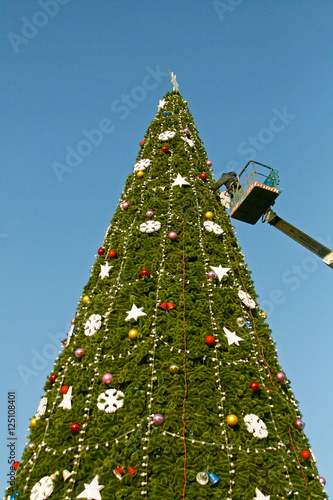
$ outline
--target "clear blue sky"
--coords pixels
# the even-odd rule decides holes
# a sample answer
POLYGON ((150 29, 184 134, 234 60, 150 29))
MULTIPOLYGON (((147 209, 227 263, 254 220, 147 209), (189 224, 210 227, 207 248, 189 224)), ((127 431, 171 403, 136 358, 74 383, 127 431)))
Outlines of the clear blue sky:
MULTIPOLYGON (((0 221, 2 350, 1 357, 1 476, 3 488, 7 471, 7 391, 17 392, 17 460, 21 455, 30 418, 34 416, 57 351, 68 328, 127 176, 131 172, 144 132, 155 115, 159 99, 172 88, 167 69, 175 73, 214 168, 216 179, 224 170, 239 169, 251 158, 279 169, 283 192, 274 207, 279 215, 333 248, 332 201, 333 171, 332 159, 333 3, 315 0, 225 0, 218 13, 212 0, 110 1, 96 2, 71 0, 37 1, 12 0, 0 3, 1 83, 1 217, 0 221), (87 150, 85 134, 101 126, 103 130, 87 150), (68 152, 79 148, 82 155, 66 159, 68 152), (280 121, 272 120, 280 114, 280 121)), ((305 429, 318 463, 319 473, 327 479, 326 491, 333 496, 333 467, 332 396, 333 364, 332 289, 333 271, 297 244, 264 223, 251 226, 235 221, 235 229, 253 277, 262 309, 267 311, 281 364, 289 379, 306 423, 305 429)))

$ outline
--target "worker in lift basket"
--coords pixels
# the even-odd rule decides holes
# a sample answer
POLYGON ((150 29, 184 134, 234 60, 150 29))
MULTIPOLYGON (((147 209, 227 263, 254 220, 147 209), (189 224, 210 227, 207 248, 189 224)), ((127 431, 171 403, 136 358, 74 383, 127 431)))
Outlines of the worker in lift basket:
POLYGON ((215 184, 213 187, 213 192, 214 192, 219 189, 222 185, 225 185, 230 196, 233 197, 233 193, 231 189, 231 187, 234 183, 234 187, 238 185, 236 172, 230 172, 228 173, 223 173, 221 177, 215 184))

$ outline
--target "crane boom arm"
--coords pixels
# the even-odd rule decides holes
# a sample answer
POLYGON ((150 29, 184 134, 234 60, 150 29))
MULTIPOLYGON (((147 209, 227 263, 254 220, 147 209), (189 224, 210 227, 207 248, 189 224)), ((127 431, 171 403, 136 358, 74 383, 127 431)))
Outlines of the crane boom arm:
POLYGON ((333 251, 323 245, 306 234, 279 217, 275 212, 268 208, 264 216, 266 222, 275 227, 288 236, 321 258, 325 264, 326 264, 333 269, 333 251))

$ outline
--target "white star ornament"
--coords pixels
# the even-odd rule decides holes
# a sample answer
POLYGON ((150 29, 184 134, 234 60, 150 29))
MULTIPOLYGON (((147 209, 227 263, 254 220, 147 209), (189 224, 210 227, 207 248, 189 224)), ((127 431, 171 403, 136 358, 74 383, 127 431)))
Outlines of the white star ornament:
POLYGON ((239 346, 239 342, 245 340, 238 336, 237 337, 236 331, 232 332, 225 327, 223 327, 223 329, 228 340, 228 345, 237 344, 235 345, 239 346))
POLYGON ((125 312, 129 315, 125 318, 125 321, 129 321, 133 318, 136 322, 140 316, 143 316, 147 314, 143 312, 143 307, 139 308, 134 304, 133 303, 131 310, 125 312))
POLYGON ((111 266, 107 263, 103 264, 105 265, 100 265, 101 271, 99 275, 101 279, 104 279, 105 277, 109 277, 109 273, 112 266, 111 266))
POLYGON ((100 490, 104 488, 104 486, 103 485, 99 485, 98 482, 98 475, 96 475, 92 482, 89 484, 84 483, 84 487, 85 487, 84 491, 79 494, 76 498, 84 498, 88 500, 101 500, 100 490))
POLYGON ((190 185, 189 182, 188 182, 178 173, 176 178, 173 183, 172 186, 181 186, 179 187, 190 185))
POLYGON ((63 394, 63 399, 59 405, 59 407, 63 408, 64 409, 71 409, 71 401, 73 396, 72 395, 72 386, 70 386, 66 394, 63 394))
POLYGON ((218 267, 210 266, 213 271, 214 271, 217 276, 219 280, 220 281, 221 281, 223 277, 227 275, 227 274, 231 268, 223 268, 220 264, 218 267))
POLYGON ((256 489, 256 497, 253 498, 253 500, 270 500, 270 495, 267 496, 263 495, 263 494, 257 487, 256 489))
POLYGON ((158 110, 163 109, 166 104, 166 100, 164 98, 163 100, 159 100, 158 110))

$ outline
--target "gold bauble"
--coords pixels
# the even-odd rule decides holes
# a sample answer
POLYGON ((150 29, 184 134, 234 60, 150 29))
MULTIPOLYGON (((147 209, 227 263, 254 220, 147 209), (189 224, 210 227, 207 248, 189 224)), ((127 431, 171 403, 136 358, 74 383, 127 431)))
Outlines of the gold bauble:
POLYGON ((85 303, 85 304, 91 301, 90 300, 90 299, 88 295, 85 295, 82 299, 83 303, 85 303))
POLYGON ((237 416, 233 414, 229 414, 226 419, 229 426, 230 425, 232 427, 237 425, 238 421, 238 417, 237 416))
POLYGON ((260 314, 263 319, 266 319, 267 317, 267 313, 265 311, 261 311, 260 314))
POLYGON ((138 331, 135 329, 131 329, 128 333, 129 338, 132 339, 136 339, 138 335, 138 331))
POLYGON ((171 366, 170 364, 169 371, 171 374, 175 374, 179 373, 179 366, 175 364, 172 364, 171 366))
POLYGON ((31 427, 35 427, 37 423, 37 422, 36 418, 32 418, 30 421, 30 425, 31 427))
POLYGON ((214 215, 213 212, 209 211, 205 213, 205 217, 209 219, 212 219, 214 215))
POLYGON ((144 172, 142 171, 138 171, 136 175, 138 179, 139 178, 142 178, 144 176, 144 172))

